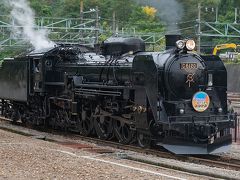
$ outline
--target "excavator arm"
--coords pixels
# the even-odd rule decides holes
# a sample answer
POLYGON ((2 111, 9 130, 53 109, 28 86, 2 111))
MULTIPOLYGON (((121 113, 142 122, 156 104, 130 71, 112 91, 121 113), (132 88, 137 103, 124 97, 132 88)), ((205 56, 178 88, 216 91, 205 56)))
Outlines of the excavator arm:
POLYGON ((224 49, 234 49, 236 52, 237 46, 237 45, 233 43, 229 43, 231 44, 224 44, 216 45, 213 51, 213 55, 217 55, 218 51, 224 49))

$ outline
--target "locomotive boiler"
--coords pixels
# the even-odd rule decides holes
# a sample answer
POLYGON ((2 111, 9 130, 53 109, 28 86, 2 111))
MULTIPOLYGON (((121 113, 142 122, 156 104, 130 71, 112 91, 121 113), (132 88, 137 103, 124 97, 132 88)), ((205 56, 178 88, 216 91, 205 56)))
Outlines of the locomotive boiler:
POLYGON ((98 52, 92 48, 80 45, 58 45, 54 48, 40 51, 34 51, 24 56, 4 60, 0 72, 0 97, 3 103, 2 114, 14 121, 20 121, 28 125, 43 125, 59 129, 75 131, 87 136, 94 136, 107 140, 116 140, 122 143, 127 144, 138 142, 141 147, 148 147, 153 143, 159 145, 176 154, 204 154, 225 152, 231 143, 232 139, 230 129, 233 125, 233 116, 227 111, 227 74, 224 64, 218 56, 203 56, 194 52, 195 44, 193 40, 181 40, 179 36, 167 36, 166 41, 166 50, 162 52, 146 52, 144 43, 141 39, 133 38, 111 38, 103 42, 98 52))

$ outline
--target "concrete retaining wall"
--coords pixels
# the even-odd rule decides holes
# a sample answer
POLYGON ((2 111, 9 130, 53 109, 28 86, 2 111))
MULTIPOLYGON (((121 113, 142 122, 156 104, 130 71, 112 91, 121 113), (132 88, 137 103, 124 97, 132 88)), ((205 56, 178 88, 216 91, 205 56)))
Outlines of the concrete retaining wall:
POLYGON ((240 64, 227 64, 226 67, 228 74, 228 92, 238 92, 239 94, 240 90, 240 64))

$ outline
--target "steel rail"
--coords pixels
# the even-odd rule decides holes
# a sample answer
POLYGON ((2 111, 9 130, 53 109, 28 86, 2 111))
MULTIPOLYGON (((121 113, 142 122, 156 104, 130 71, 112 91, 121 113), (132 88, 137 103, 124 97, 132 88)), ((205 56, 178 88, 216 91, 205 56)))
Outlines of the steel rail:
MULTIPOLYGON (((152 155, 163 158, 178 160, 180 161, 192 163, 204 165, 212 167, 234 170, 240 171, 240 159, 227 158, 227 157, 215 155, 205 155, 207 156, 199 155, 200 156, 194 155, 195 156, 189 155, 176 155, 169 152, 166 152, 162 149, 160 149, 142 148, 136 145, 125 145, 118 142, 105 140, 100 139, 92 137, 88 137, 80 135, 73 133, 66 134, 64 134, 65 137, 70 137, 71 139, 75 139, 84 141, 95 144, 113 148, 130 151, 147 154, 152 155)), ((11 123, 11 120, 10 120, 6 118, 0 117, 0 121, 5 121, 11 123)), ((52 134, 59 135, 63 135, 60 131, 55 131, 53 132, 51 131, 52 134)), ((64 142, 53 141, 55 140, 50 140, 50 141, 62 144, 64 142)), ((21 125, 19 122, 17 125, 21 125)), ((20 132, 20 134, 24 134, 22 133, 20 132)))

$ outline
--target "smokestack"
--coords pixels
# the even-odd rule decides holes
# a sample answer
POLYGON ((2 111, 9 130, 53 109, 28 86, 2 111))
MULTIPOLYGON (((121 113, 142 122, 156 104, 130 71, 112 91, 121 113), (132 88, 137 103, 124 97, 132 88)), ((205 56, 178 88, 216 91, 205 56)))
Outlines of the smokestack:
POLYGON ((176 47, 176 42, 181 39, 182 39, 182 36, 180 35, 175 35, 171 34, 173 35, 168 34, 170 35, 165 35, 166 43, 166 50, 176 47))

